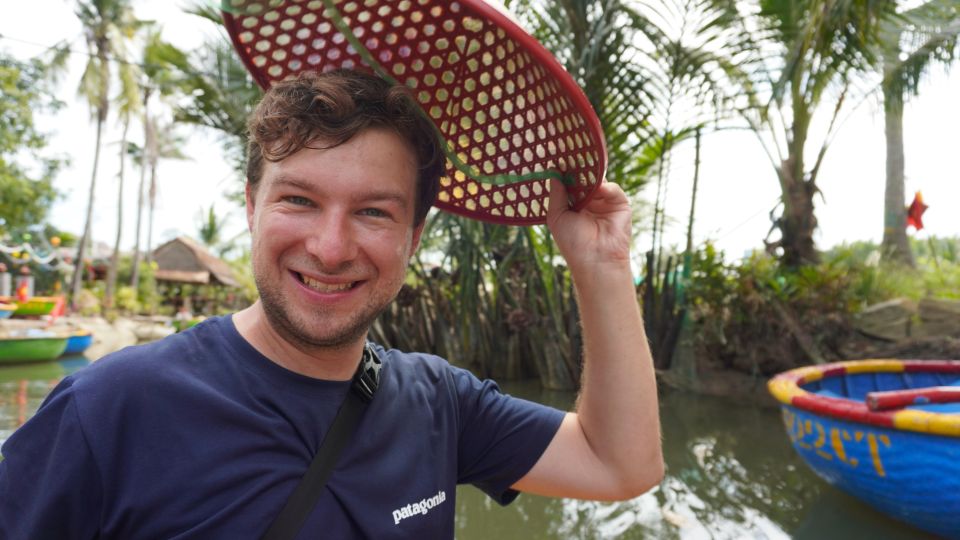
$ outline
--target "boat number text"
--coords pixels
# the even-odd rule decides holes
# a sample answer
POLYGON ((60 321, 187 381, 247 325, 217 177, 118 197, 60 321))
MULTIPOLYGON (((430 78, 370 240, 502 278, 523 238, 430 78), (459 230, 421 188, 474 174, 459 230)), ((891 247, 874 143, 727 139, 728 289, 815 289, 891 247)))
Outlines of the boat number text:
POLYGON ((798 417, 793 411, 783 410, 783 419, 789 436, 792 442, 801 448, 814 451, 817 455, 827 460, 837 459, 855 469, 859 464, 859 460, 855 457, 848 455, 847 450, 851 444, 856 445, 866 444, 870 455, 873 467, 878 475, 884 478, 886 474, 881 459, 881 448, 890 449, 891 441, 887 435, 855 430, 852 434, 847 430, 834 427, 827 429, 819 421, 798 417))

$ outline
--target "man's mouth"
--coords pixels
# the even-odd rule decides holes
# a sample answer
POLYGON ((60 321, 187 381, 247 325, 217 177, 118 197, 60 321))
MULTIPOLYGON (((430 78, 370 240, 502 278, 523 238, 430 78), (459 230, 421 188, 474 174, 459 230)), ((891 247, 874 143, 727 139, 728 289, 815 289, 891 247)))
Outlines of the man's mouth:
POLYGON ((335 284, 324 283, 313 279, 297 272, 297 276, 303 284, 316 291, 322 293, 333 293, 346 291, 354 287, 359 282, 350 282, 335 284))

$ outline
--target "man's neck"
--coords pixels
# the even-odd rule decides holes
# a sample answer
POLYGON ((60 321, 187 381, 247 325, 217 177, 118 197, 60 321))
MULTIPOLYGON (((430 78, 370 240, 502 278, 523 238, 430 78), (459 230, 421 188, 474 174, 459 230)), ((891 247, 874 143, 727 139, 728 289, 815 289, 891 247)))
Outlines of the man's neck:
POLYGON ((359 339, 356 344, 334 349, 307 348, 293 343, 278 333, 269 320, 259 300, 255 304, 233 315, 233 322, 240 335, 268 359, 286 369, 308 377, 325 380, 348 380, 352 378, 356 370, 363 351, 364 339, 359 339))

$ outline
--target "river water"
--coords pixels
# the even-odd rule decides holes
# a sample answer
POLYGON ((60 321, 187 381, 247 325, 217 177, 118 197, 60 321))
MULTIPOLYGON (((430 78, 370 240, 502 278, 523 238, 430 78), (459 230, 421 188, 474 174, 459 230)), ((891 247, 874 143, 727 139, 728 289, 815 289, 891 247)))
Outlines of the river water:
MULTIPOLYGON (((512 504, 502 508, 476 489, 467 485, 458 488, 457 538, 462 540, 605 539, 766 539, 793 538, 813 540, 862 538, 921 539, 930 537, 890 519, 848 495, 829 486, 809 471, 791 449, 777 410, 738 405, 724 400, 676 392, 664 392, 660 397, 666 476, 659 488, 627 502, 603 503, 522 495, 512 504)), ((34 412, 59 379, 89 363, 83 356, 58 362, 0 367, 0 442, 5 439, 34 412)), ((564 409, 572 407, 573 393, 543 391, 534 383, 503 383, 503 391, 564 409)))

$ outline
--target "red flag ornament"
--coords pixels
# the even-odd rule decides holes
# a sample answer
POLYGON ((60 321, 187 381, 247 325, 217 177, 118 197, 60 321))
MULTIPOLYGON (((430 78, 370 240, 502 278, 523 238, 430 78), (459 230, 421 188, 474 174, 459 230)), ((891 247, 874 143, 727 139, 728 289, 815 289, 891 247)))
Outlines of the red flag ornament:
POLYGON ((923 229, 922 216, 924 212, 928 209, 928 205, 924 204, 922 195, 920 191, 917 191, 913 200, 907 210, 906 225, 907 227, 912 226, 918 231, 923 229))

